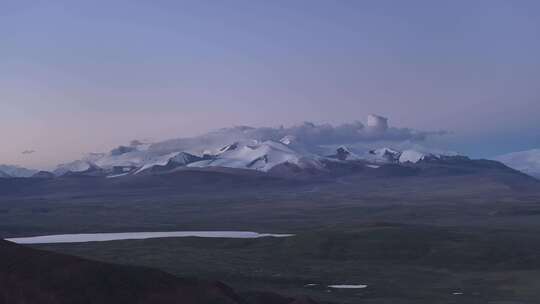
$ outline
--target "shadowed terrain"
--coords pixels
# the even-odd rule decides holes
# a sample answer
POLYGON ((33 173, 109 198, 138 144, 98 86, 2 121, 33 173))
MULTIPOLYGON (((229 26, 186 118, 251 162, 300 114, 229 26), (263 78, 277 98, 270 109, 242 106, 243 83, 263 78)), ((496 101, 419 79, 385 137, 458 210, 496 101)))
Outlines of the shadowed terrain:
POLYGON ((73 176, 54 178, 0 180, 0 188, 4 193, 0 201, 0 235, 5 238, 60 233, 197 230, 242 230, 273 233, 295 233, 291 238, 246 240, 185 238, 118 241, 100 243, 33 245, 34 247, 117 264, 151 267, 181 277, 196 277, 208 281, 222 281, 233 288, 242 299, 248 301, 269 301, 275 297, 259 291, 281 294, 291 298, 307 295, 321 302, 352 303, 534 303, 539 298, 540 274, 540 188, 537 180, 496 162, 461 159, 456 161, 424 162, 413 165, 386 165, 376 169, 367 168, 361 163, 344 166, 338 162, 330 172, 320 173, 282 171, 270 174, 230 169, 176 170, 113 179, 96 176, 73 176), (339 284, 367 284, 368 288, 346 290, 327 288, 339 284))
POLYGON ((461 227, 444 227, 378 224, 340 228, 301 233, 294 237, 282 239, 257 239, 251 240, 186 238, 118 241, 101 243, 34 245, 40 248, 58 251, 111 262, 154 267, 179 275, 184 274, 196 275, 207 279, 220 278, 240 290, 269 290, 290 295, 305 294, 317 299, 345 303, 500 303, 495 301, 517 301, 513 303, 534 303, 540 296, 540 238, 537 230, 507 229, 485 229, 461 227), (368 284, 366 289, 348 290, 331 289, 326 286, 337 284, 368 284))
POLYGON ((0 241, 0 303, 13 304, 32 303, 47 304, 76 303, 93 303, 98 304, 115 303, 164 304, 168 303, 203 304, 224 304, 273 303, 277 304, 312 303, 309 299, 296 299, 283 297, 276 294, 269 293, 259 294, 255 293, 244 299, 223 283, 192 279, 182 279, 163 272, 146 268, 130 266, 121 266, 88 260, 56 253, 29 248, 4 241, 0 241))

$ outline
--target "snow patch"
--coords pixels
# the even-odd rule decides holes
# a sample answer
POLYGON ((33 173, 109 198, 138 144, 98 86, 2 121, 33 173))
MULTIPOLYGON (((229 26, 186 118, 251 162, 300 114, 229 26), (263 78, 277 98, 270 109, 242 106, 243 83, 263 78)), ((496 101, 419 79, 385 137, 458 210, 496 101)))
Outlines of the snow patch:
POLYGON ((291 135, 287 135, 281 139, 280 142, 286 145, 289 145, 297 141, 297 138, 295 136, 291 135))
POLYGON ((499 161, 512 168, 523 172, 540 178, 540 149, 533 149, 531 150, 511 153, 496 157, 493 159, 499 161))
POLYGON ((412 163, 416 163, 422 160, 426 157, 426 155, 420 152, 413 150, 404 150, 399 157, 399 162, 401 163, 405 163, 409 162, 412 163))
POLYGON ((363 289, 368 287, 368 285, 349 285, 343 284, 345 285, 328 285, 329 288, 340 289, 363 289))

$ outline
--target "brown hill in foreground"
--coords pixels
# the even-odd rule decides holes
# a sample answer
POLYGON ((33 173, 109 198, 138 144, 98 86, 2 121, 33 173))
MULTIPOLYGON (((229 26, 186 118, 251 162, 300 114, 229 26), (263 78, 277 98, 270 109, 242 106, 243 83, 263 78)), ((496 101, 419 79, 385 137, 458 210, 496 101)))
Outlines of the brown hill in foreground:
POLYGON ((90 304, 155 304, 257 304, 268 303, 277 304, 312 303, 312 300, 288 298, 273 294, 262 293, 246 300, 225 284, 194 279, 182 279, 161 271, 138 267, 117 265, 92 261, 80 258, 31 248, 0 240, 0 304, 61 304, 65 303, 90 304))

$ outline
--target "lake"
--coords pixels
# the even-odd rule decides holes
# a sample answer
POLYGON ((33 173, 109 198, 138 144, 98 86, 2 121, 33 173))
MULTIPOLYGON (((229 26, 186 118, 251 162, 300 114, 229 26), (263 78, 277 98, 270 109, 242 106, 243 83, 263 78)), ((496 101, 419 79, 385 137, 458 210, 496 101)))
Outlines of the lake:
POLYGON ((168 232, 136 232, 114 233, 96 233, 74 234, 45 235, 41 236, 10 238, 5 240, 20 244, 39 244, 62 243, 100 242, 105 241, 125 240, 144 239, 158 238, 179 237, 192 237, 215 238, 239 238, 248 239, 268 237, 290 237, 294 234, 279 234, 261 233, 246 231, 172 231, 168 232))

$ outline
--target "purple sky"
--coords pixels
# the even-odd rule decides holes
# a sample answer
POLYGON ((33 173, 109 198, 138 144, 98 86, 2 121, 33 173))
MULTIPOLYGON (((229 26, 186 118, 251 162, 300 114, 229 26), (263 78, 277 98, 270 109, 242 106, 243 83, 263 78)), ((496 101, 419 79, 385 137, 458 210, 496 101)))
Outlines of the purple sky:
POLYGON ((198 134, 217 128, 235 125, 271 126, 296 124, 305 121, 336 123, 364 120, 369 112, 388 116, 392 125, 423 130, 447 130, 453 133, 436 140, 443 146, 477 157, 486 157, 540 146, 540 1, 312 1, 235 1, 158 1, 108 0, 84 1, 62 0, 51 1, 1 0, 0 6, 0 136, 4 142, 0 151, 0 162, 35 167, 47 167, 78 158, 85 152, 103 151, 136 138, 157 140, 198 134))

